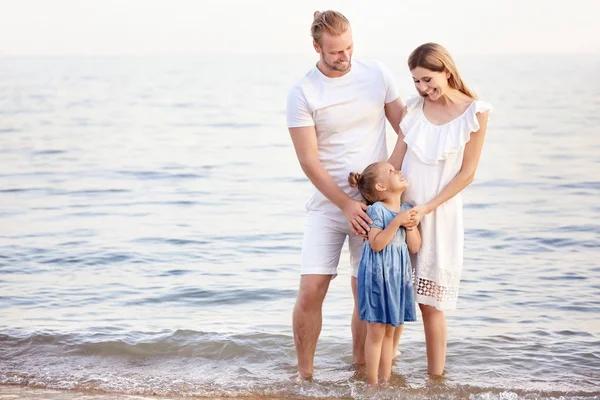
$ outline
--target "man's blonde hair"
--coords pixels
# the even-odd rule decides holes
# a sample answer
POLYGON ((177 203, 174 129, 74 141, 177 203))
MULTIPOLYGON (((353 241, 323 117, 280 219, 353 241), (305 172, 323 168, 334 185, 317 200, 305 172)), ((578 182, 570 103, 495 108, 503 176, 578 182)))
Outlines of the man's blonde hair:
POLYGON ((317 44, 321 45, 321 39, 324 31, 333 36, 338 36, 346 32, 350 25, 346 17, 337 11, 328 10, 326 11, 315 11, 314 15, 314 19, 311 26, 311 34, 314 40, 317 44))

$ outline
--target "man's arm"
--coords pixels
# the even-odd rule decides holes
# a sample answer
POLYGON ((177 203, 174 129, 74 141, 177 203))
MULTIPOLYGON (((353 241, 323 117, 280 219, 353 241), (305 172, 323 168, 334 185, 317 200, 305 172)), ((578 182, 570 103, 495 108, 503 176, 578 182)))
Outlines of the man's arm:
POLYGON ((382 63, 378 61, 378 65, 381 71, 385 88, 385 98, 384 103, 385 115, 395 132, 398 134, 400 130, 399 125, 406 112, 405 107, 400 97, 396 80, 394 76, 388 68, 382 63))
POLYGON ((363 236, 369 231, 369 225, 372 221, 365 212, 368 207, 364 204, 349 197, 336 183, 331 176, 325 169, 319 159, 316 134, 314 126, 306 126, 302 127, 289 128, 289 130, 300 166, 308 178, 319 191, 334 204, 343 211, 347 218, 354 233, 363 236))
POLYGON ((406 108, 402 101, 400 97, 391 102, 385 104, 385 115, 388 121, 396 133, 399 134, 400 130, 400 123, 406 113, 406 108))
POLYGON ((407 112, 406 108, 401 99, 398 98, 392 102, 385 105, 385 114, 387 119, 398 136, 396 144, 392 153, 388 160, 388 161, 395 169, 400 170, 406 151, 406 144, 404 141, 404 136, 400 128, 400 123, 406 114, 407 112))
POLYGON ((316 135, 314 125, 305 127, 289 128, 289 130, 300 166, 304 172, 316 188, 334 204, 339 208, 342 209, 346 201, 351 199, 335 182, 331 176, 322 165, 319 159, 316 135))
POLYGON ((389 163, 397 170, 401 170, 402 165, 407 149, 407 145, 404 141, 404 135, 401 130, 398 134, 397 140, 394 148, 388 160, 389 163))

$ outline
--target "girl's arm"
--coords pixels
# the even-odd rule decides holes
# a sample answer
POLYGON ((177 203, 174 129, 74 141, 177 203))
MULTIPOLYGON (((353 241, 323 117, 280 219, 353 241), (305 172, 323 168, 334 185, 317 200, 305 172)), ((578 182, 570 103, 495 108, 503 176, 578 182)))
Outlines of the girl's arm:
POLYGON ((473 181, 480 157, 486 131, 488 118, 488 111, 477 113, 480 129, 476 132, 471 133, 470 141, 465 146, 463 161, 460 171, 448 184, 441 192, 425 205, 419 205, 413 208, 417 212, 416 219, 418 224, 423 217, 433 211, 439 206, 453 197, 469 185, 473 181))
POLYGON ((383 230, 372 226, 368 234, 368 238, 371 248, 376 252, 380 251, 390 243, 400 226, 407 224, 414 218, 414 211, 411 209, 398 213, 393 219, 383 230))
POLYGON ((412 254, 416 254, 419 250, 421 246, 422 242, 421 234, 417 227, 410 229, 406 229, 406 240, 409 251, 412 254))

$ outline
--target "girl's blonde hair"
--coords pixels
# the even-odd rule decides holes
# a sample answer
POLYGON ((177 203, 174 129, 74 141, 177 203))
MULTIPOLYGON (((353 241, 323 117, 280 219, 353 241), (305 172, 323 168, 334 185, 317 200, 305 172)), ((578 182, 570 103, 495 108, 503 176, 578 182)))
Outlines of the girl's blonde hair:
POLYGON ((336 11, 328 10, 323 12, 319 11, 315 11, 314 15, 314 19, 311 26, 311 34, 315 42, 320 46, 323 33, 324 31, 333 36, 338 36, 346 32, 350 26, 349 22, 344 15, 336 11))
MULTIPOLYGON (((433 71, 440 72, 448 71, 451 75, 448 79, 449 86, 458 90, 474 100, 477 99, 476 94, 468 88, 462 79, 458 71, 455 63, 448 51, 441 45, 434 43, 426 43, 416 48, 410 55, 408 59, 408 65, 410 70, 420 67, 433 71)), ((423 96, 425 94, 419 93, 423 96)))
POLYGON ((349 174, 348 181, 351 187, 357 187, 359 191, 368 204, 370 205, 380 200, 377 190, 375 188, 377 181, 377 167, 379 163, 377 162, 367 166, 362 173, 358 173, 352 172, 349 174))

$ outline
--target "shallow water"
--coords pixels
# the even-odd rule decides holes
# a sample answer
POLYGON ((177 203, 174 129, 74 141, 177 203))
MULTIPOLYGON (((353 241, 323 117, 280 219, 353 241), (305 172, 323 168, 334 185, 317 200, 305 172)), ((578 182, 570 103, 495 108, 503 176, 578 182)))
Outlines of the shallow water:
MULTIPOLYGON (((292 382, 295 360, 291 330, 291 312, 296 295, 304 202, 311 188, 299 167, 285 126, 284 101, 288 87, 311 66, 313 59, 245 58, 0 58, 0 385, 0 396, 53 396, 51 389, 67 389, 61 396, 155 395, 170 397, 362 398, 366 396, 363 373, 351 367, 350 318, 352 305, 347 251, 325 302, 323 330, 317 351, 315 383, 292 382)), ((570 58, 498 57, 459 58, 465 76, 482 98, 495 105, 476 181, 465 193, 465 265, 458 310, 448 315, 450 338, 445 382, 428 382, 421 323, 407 324, 391 385, 376 395, 381 398, 514 399, 600 398, 600 181, 595 174, 600 164, 600 87, 594 79, 600 67, 599 57, 570 58)), ((403 98, 413 91, 402 60, 385 60, 398 78, 403 98)))

